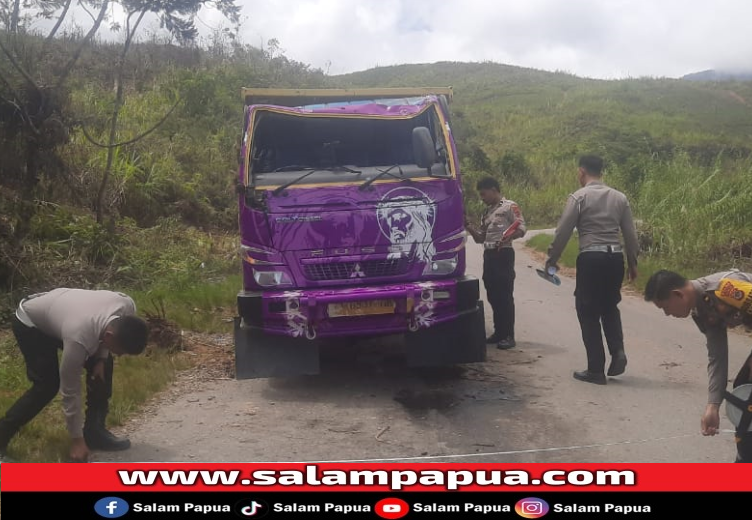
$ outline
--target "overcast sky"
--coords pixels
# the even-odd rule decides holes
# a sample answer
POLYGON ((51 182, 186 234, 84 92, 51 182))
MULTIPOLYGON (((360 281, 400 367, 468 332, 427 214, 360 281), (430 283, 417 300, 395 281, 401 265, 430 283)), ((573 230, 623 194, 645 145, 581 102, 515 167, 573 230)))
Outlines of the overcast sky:
MULTIPOLYGON (((237 0, 243 7, 242 40, 259 47, 274 37, 287 57, 336 74, 404 63, 429 63, 439 61, 495 62, 553 71, 565 71, 579 76, 609 79, 646 76, 675 77, 706 69, 752 69, 752 0, 499 0, 237 0)), ((203 11, 197 25, 205 35, 209 27, 222 27, 222 18, 217 12, 203 11)))

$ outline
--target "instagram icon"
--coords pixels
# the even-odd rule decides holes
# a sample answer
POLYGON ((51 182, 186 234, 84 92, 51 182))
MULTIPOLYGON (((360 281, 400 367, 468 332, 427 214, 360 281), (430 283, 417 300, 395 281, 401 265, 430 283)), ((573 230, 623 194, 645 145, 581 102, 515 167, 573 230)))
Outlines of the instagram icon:
POLYGON ((518 501, 515 506, 515 512, 520 516, 524 518, 535 519, 545 516, 549 510, 549 505, 545 500, 533 497, 528 497, 518 501))

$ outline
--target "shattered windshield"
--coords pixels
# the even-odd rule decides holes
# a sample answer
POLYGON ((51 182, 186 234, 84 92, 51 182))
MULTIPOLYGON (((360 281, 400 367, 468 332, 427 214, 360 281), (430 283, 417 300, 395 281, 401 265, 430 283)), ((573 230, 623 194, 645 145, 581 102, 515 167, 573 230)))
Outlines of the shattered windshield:
MULTIPOLYGON (((277 186, 291 186, 307 179, 315 179, 315 183, 356 183, 367 186, 386 177, 402 180, 430 175, 445 176, 450 168, 441 152, 439 162, 430 169, 418 166, 414 155, 413 132, 416 128, 428 128, 433 139, 437 152, 447 149, 446 138, 435 110, 425 110, 406 118, 383 118, 366 116, 346 117, 337 115, 315 116, 267 111, 260 111, 255 122, 250 157, 250 173, 256 185, 277 186)), ((419 101, 425 98, 412 98, 419 101)))

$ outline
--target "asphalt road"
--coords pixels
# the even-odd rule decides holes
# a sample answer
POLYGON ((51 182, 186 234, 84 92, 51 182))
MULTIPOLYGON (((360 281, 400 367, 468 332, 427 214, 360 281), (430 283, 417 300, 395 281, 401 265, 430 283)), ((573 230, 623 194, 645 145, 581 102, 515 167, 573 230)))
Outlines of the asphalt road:
MULTIPOLYGON (((574 307, 574 280, 566 275, 558 288, 537 277, 533 269, 541 264, 518 239, 516 264, 517 348, 506 352, 490 347, 487 363, 422 372, 405 368, 398 359, 383 354, 390 349, 382 344, 367 346, 338 362, 327 362, 321 375, 295 378, 236 381, 230 379, 196 383, 184 380, 125 428, 134 445, 127 452, 95 455, 97 461, 159 462, 163 461, 198 462, 420 461, 431 462, 733 462, 735 451, 730 424, 722 411, 722 428, 729 430, 715 437, 703 437, 699 432, 706 396, 706 351, 703 338, 692 321, 669 318, 636 295, 625 294, 621 306, 629 364, 625 375, 610 379, 606 387, 574 381, 572 371, 585 368, 585 357, 574 307)), ((731 377, 749 353, 750 338, 738 333, 730 333, 731 377)), ((481 246, 468 245, 469 273, 481 275, 481 246)), ((490 311, 486 322, 490 332, 490 311)))

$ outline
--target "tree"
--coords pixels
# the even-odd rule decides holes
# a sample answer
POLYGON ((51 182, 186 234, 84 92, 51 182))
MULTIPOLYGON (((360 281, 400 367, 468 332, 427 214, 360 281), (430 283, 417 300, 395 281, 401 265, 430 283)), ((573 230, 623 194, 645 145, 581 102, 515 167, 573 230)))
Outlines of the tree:
POLYGON ((28 231, 34 205, 27 203, 32 200, 35 187, 43 176, 56 177, 64 174, 65 166, 58 154, 59 147, 68 142, 70 118, 66 111, 68 100, 66 84, 85 47, 92 41, 106 17, 110 1, 78 0, 75 4, 93 13, 91 24, 86 32, 68 40, 53 53, 51 43, 58 33, 70 11, 74 0, 0 0, 0 157, 0 183, 15 189, 21 200, 16 213, 11 240, 17 244, 28 231), (52 28, 45 34, 34 33, 30 28, 32 21, 40 18, 54 20, 52 28))
MULTIPOLYGON (((0 132, 0 151, 4 158, 21 158, 16 160, 4 160, 0 166, 0 183, 16 187, 24 200, 30 200, 41 177, 61 175, 66 168, 56 153, 59 147, 66 143, 76 118, 67 112, 68 95, 66 85, 83 51, 92 41, 107 18, 113 4, 119 4, 127 13, 123 47, 115 67, 115 96, 109 122, 107 142, 98 144, 112 150, 125 144, 117 141, 117 122, 124 99, 123 78, 123 63, 141 23, 147 15, 157 16, 162 29, 166 30, 182 44, 188 44, 194 40, 198 32, 194 23, 195 16, 205 6, 215 7, 234 23, 238 23, 240 7, 230 0, 0 0, 0 132), (70 14, 72 7, 78 7, 90 14, 92 21, 86 32, 64 42, 65 56, 59 56, 60 49, 53 50, 50 43, 56 36, 70 14), (34 34, 30 29, 31 21, 40 17, 55 21, 52 28, 46 35, 34 34)), ((111 156, 102 176, 95 205, 99 221, 102 216, 102 199, 111 171, 111 156)), ((15 227, 18 234, 25 233, 25 225, 15 227)), ((115 20, 110 20, 114 30, 120 27, 115 20)))
POLYGON ((149 0, 127 0, 120 2, 126 11, 125 39, 115 67, 116 71, 116 91, 109 123, 109 130, 106 146, 89 138, 95 144, 106 147, 108 151, 105 168, 100 182, 95 205, 97 222, 102 222, 105 206, 104 198, 112 171, 113 161, 117 149, 128 144, 138 141, 153 131, 166 120, 176 107, 179 101, 175 104, 157 124, 139 136, 124 142, 118 142, 118 121, 124 100, 124 69, 125 59, 130 49, 136 34, 145 16, 150 13, 156 14, 160 20, 160 27, 164 28, 180 42, 184 44, 192 42, 198 34, 193 18, 205 4, 212 4, 234 23, 238 22, 240 8, 231 0, 163 0, 159 1, 149 0))

